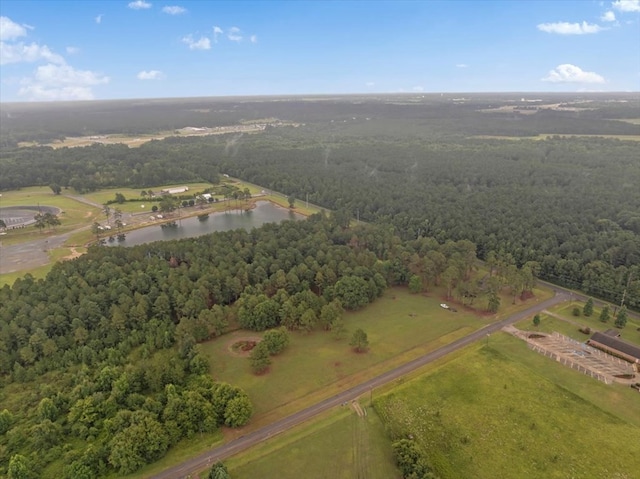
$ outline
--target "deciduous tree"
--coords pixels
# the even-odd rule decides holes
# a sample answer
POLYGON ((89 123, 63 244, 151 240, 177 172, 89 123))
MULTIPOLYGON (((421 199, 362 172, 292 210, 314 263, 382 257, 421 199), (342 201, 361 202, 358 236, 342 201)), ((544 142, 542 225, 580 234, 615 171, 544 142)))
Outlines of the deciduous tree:
POLYGON ((250 363, 252 371, 256 374, 261 374, 265 372, 268 368, 271 363, 269 356, 269 352, 266 346, 262 342, 252 349, 250 356, 250 363))

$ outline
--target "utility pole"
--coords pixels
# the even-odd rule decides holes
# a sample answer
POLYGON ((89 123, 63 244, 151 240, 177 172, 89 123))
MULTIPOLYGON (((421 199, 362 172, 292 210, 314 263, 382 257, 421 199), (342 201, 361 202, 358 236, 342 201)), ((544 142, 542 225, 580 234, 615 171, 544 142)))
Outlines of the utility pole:
POLYGON ((633 272, 630 272, 626 287, 625 288, 623 292, 622 298, 620 306, 621 310, 624 305, 624 303, 627 291, 630 285, 632 280, 633 272))
POLYGON ((308 209, 309 206, 308 201, 309 194, 307 192, 306 195, 306 208, 308 209))

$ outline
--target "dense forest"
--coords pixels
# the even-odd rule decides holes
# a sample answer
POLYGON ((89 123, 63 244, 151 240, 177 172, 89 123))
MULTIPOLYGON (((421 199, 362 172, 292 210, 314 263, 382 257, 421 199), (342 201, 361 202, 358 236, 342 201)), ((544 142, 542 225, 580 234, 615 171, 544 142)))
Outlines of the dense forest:
POLYGON ((234 427, 247 423, 253 406, 242 389, 214 381, 216 367, 199 350, 198 343, 237 327, 260 331, 283 326, 291 330, 340 330, 343 326, 342 309, 357 309, 376 299, 388 285, 408 285, 415 292, 428 291, 440 283, 461 302, 482 309, 497 311, 503 294, 526 295, 534 286, 535 263, 518 269, 505 258, 497 258, 489 274, 474 275, 476 264, 475 245, 466 240, 441 243, 430 237, 403 241, 388 228, 366 225, 345 229, 338 214, 328 218, 318 213, 305 221, 289 221, 252 230, 218 233, 194 239, 155 243, 129 248, 92 247, 86 256, 56 265, 44 281, 28 276, 0 289, 0 372, 3 383, 1 401, 7 408, 0 412, 0 467, 5 473, 17 456, 34 476, 80 478, 102 476, 113 470, 128 474, 164 455, 168 448, 183 438, 224 425, 234 427))
MULTIPOLYGON (((153 187, 159 184, 205 180, 216 183, 222 172, 318 205, 351 218, 392 226, 403 240, 429 235, 439 241, 468 239, 477 245, 477 255, 485 261, 491 254, 510 255, 519 267, 532 260, 540 264, 540 277, 620 304, 623 298, 629 307, 640 310, 640 173, 637 142, 603 137, 561 137, 509 140, 475 137, 481 134, 534 136, 539 133, 593 133, 640 134, 640 126, 620 120, 640 117, 637 98, 615 101, 606 96, 563 104, 566 109, 539 109, 533 104, 520 105, 519 98, 478 95, 464 101, 415 97, 242 101, 202 100, 201 109, 196 109, 197 100, 188 100, 177 111, 170 100, 150 101, 149 106, 107 102, 103 112, 107 119, 125 110, 150 115, 162 111, 166 122, 194 120, 183 112, 212 119, 249 119, 269 116, 308 122, 298 127, 284 127, 250 135, 233 134, 195 138, 169 138, 133 148, 119 145, 55 149, 44 147, 3 149, 0 190, 53 183, 81 191, 120 186, 153 187)), ((58 126, 70 128, 75 120, 62 118, 58 126)), ((88 106, 79 106, 78 116, 89 115, 88 106)), ((27 108, 20 114, 27 118, 32 113, 27 108)), ((551 94, 547 100, 564 101, 551 94)))

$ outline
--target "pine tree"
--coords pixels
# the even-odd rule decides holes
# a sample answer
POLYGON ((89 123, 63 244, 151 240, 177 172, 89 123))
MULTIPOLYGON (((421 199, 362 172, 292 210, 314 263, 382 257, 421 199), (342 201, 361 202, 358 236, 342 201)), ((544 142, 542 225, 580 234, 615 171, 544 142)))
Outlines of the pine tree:
POLYGON ((541 319, 539 314, 536 314, 533 319, 533 323, 536 328, 539 326, 541 319))
POLYGON ((599 320, 604 323, 608 322, 610 318, 610 314, 609 307, 607 306, 605 306, 602 310, 600 315, 599 320))
POLYGON ((592 298, 589 298, 585 304, 583 308, 583 312, 584 316, 588 317, 592 316, 594 303, 592 298))
POLYGON ((627 310, 625 306, 623 306, 618 313, 614 324, 615 324, 616 327, 621 329, 625 327, 628 317, 627 310))

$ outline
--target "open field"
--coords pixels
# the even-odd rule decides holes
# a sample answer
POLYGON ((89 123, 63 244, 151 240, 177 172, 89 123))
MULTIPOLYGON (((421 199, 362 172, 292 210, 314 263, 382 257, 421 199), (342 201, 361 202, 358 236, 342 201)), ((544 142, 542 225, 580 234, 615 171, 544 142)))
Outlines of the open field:
MULTIPOLYGON (((96 144, 110 145, 115 144, 122 144, 126 145, 130 148, 136 148, 150 141, 157 140, 161 140, 172 137, 199 137, 213 135, 219 135, 233 133, 256 133, 264 131, 266 126, 299 126, 298 124, 289 122, 282 122, 276 119, 272 119, 272 121, 264 122, 257 120, 247 122, 243 122, 243 124, 213 127, 209 128, 187 127, 169 131, 162 131, 152 134, 134 135, 136 136, 115 134, 107 135, 96 135, 76 137, 67 137, 63 140, 58 140, 42 145, 51 147, 55 149, 64 148, 84 147, 96 144)), ((39 146, 38 142, 20 142, 19 147, 28 147, 39 146)))
POLYGON ((469 138, 482 139, 516 140, 545 140, 553 137, 566 138, 580 137, 591 138, 598 138, 615 139, 629 141, 640 141, 640 135, 623 135, 601 134, 603 135, 595 134, 553 134, 550 133, 546 134, 541 134, 534 136, 515 136, 493 135, 474 135, 469 138))
POLYGON ((285 352, 274 358, 268 374, 257 376, 251 374, 248 359, 229 354, 229 345, 249 333, 238 331, 201 345, 202 350, 210 359, 212 375, 218 380, 229 381, 245 390, 254 401, 255 413, 252 423, 255 427, 269 423, 336 393, 451 342, 497 319, 482 317, 466 312, 453 313, 440 308, 440 300, 437 294, 428 297, 410 294, 406 288, 391 288, 371 306, 359 311, 345 314, 345 322, 349 332, 361 327, 368 335, 370 350, 365 354, 355 354, 349 346, 350 332, 341 340, 336 340, 330 332, 292 333, 291 344, 285 352))
POLYGON ((349 406, 344 406, 280 436, 264 442, 242 454, 238 455, 226 462, 231 476, 236 479, 246 479, 259 477, 263 479, 296 479, 300 478, 317 479, 323 478, 350 479, 359 477, 370 479, 393 479, 401 477, 395 466, 389 441, 385 434, 384 428, 378 416, 368 407, 366 416, 360 417, 349 406))
MULTIPOLYGON (((126 145, 130 148, 135 148, 153 140, 162 140, 169 137, 189 137, 242 132, 245 133, 254 133, 263 130, 259 126, 253 125, 239 125, 235 126, 230 126, 220 130, 206 129, 206 131, 197 132, 191 131, 185 128, 180 130, 160 132, 154 134, 130 136, 126 135, 105 135, 74 137, 68 137, 63 140, 49 143, 42 146, 49 146, 55 149, 68 147, 70 148, 90 146, 97 143, 106 145, 117 144, 122 144, 126 145)), ((37 143, 31 142, 22 142, 19 146, 24 147, 37 146, 37 143)))
POLYGON ((640 118, 633 118, 631 119, 615 119, 616 121, 620 121, 636 125, 640 125, 640 118))
POLYGON ((545 477, 633 478, 640 465, 635 445, 640 443, 640 403, 634 390, 621 386, 607 386, 528 350, 524 342, 501 333, 492 336, 489 345, 476 345, 465 350, 443 366, 375 398, 374 403, 395 435, 407 437, 411 433, 423 448, 441 478, 545 477))

